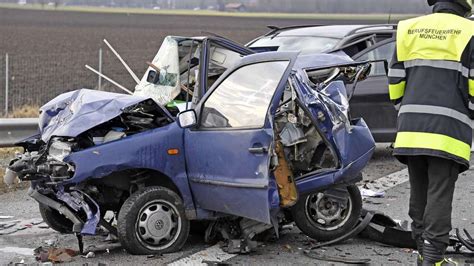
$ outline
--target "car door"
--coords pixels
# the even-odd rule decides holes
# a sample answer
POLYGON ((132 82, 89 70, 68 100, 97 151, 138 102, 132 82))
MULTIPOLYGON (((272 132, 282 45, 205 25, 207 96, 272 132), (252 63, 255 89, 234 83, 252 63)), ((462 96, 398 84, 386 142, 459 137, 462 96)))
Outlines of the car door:
POLYGON ((269 169, 273 139, 273 132, 270 111, 276 105, 274 96, 277 91, 282 91, 284 87, 295 59, 295 53, 268 53, 249 56, 242 59, 239 65, 227 71, 217 80, 196 109, 198 116, 198 126, 193 129, 186 129, 184 134, 188 176, 195 203, 198 208, 244 217, 270 224, 270 209, 279 206, 278 191, 274 181, 270 177, 269 169))
MULTIPOLYGON (((377 62, 372 64, 372 71, 370 75, 366 80, 359 82, 353 97, 350 102, 351 108, 351 113, 352 117, 363 117, 370 129, 374 137, 377 142, 394 142, 396 134, 397 113, 389 98, 388 91, 388 80, 384 64, 383 62, 377 62)), ((390 39, 381 42, 361 52, 353 57, 354 60, 359 61, 384 60, 390 61, 395 48, 395 39, 390 39)))

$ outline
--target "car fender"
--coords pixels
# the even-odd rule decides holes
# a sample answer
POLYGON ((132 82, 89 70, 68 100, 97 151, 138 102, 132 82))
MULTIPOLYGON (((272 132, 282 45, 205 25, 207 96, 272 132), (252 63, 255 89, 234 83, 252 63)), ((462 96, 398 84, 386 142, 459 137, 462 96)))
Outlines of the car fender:
POLYGON ((76 184, 89 179, 99 179, 118 171, 133 169, 149 169, 160 172, 170 178, 179 190, 179 192, 182 196, 186 209, 193 204, 186 173, 185 161, 183 143, 183 130, 176 123, 172 123, 166 126, 147 131, 80 151, 73 153, 64 160, 74 166, 75 171, 72 178, 64 182, 64 185, 71 184, 76 184), (179 154, 168 154, 168 149, 177 149, 179 154))

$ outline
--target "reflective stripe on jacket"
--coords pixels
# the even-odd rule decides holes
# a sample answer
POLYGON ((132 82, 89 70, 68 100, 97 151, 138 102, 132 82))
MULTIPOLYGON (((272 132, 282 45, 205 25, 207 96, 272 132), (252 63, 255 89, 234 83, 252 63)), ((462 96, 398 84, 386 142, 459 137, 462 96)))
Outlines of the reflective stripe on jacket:
POLYGON ((400 22, 397 31, 397 47, 389 71, 389 95, 399 112, 394 154, 402 160, 404 156, 417 155, 428 155, 452 159, 464 166, 463 170, 468 169, 471 152, 472 135, 474 112, 474 23, 467 19, 452 14, 437 13, 400 22))

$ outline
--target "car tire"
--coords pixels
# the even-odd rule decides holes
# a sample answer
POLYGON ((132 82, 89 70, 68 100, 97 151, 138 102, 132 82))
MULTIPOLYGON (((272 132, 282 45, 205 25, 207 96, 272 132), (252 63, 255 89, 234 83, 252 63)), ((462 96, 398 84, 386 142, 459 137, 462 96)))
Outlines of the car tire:
POLYGON ((60 233, 67 234, 68 234, 72 233, 73 223, 73 222, 68 219, 68 218, 61 214, 56 210, 52 209, 49 207, 42 204, 39 204, 39 210, 43 220, 50 228, 60 233))
POLYGON ((324 193, 312 193, 301 198, 291 210, 292 216, 298 228, 304 233, 310 237, 318 241, 329 241, 335 239, 344 235, 354 228, 358 221, 362 210, 362 198, 359 190, 356 185, 351 185, 347 187, 349 195, 347 204, 345 209, 338 210, 328 214, 325 205, 321 200, 324 200, 324 193), (325 223, 329 220, 329 224, 325 223))
POLYGON ((123 247, 130 253, 136 255, 140 255, 159 254, 175 252, 181 249, 185 243, 189 235, 190 223, 186 218, 182 199, 172 190, 162 187, 148 187, 133 194, 125 201, 120 210, 118 217, 118 233, 119 239, 123 247))

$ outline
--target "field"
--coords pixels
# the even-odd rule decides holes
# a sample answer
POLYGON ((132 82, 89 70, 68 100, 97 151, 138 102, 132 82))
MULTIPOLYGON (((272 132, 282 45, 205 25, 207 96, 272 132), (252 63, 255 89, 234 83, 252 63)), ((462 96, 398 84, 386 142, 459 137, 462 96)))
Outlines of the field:
MULTIPOLYGON (((146 68, 145 62, 153 57, 165 36, 170 35, 195 36, 211 32, 227 37, 244 44, 267 31, 266 25, 286 26, 300 24, 362 23, 359 18, 331 20, 333 19, 321 19, 282 18, 281 14, 274 18, 269 15, 262 17, 220 16, 211 16, 205 12, 192 17, 189 12, 173 14, 168 12, 145 14, 123 10, 118 13, 104 12, 106 13, 91 12, 101 10, 45 10, 0 8, 0 116, 5 107, 5 74, 4 54, 9 53, 9 112, 25 105, 33 105, 40 106, 62 92, 85 87, 94 89, 97 84, 97 76, 83 68, 86 63, 98 69, 98 50, 104 47, 103 60, 103 72, 127 87, 133 90, 134 84, 119 62, 101 41, 105 38, 111 42, 140 77, 146 68)), ((105 90, 118 91, 109 84, 105 84, 105 90)), ((371 20, 372 23, 384 21, 371 20)))
MULTIPOLYGON (((349 14, 345 13, 292 13, 250 12, 222 12, 211 10, 186 10, 174 9, 170 10, 164 9, 160 10, 139 8, 118 8, 90 6, 61 6, 56 7, 48 5, 31 4, 21 5, 4 3, 0 3, 0 8, 8 8, 28 10, 41 10, 64 11, 81 12, 98 13, 127 14, 150 14, 157 15, 202 16, 227 17, 254 18, 264 18, 297 19, 336 20, 347 20, 350 16, 350 20, 375 21, 386 21, 388 16, 385 14, 372 13, 368 14, 353 13, 349 14)), ((415 14, 391 14, 390 17, 394 20, 400 20, 415 16, 415 14)))

